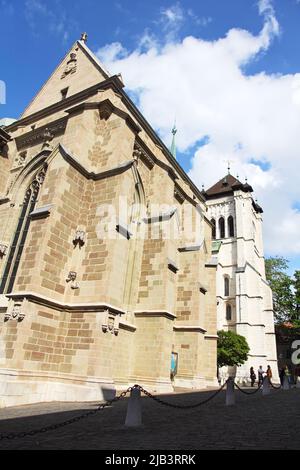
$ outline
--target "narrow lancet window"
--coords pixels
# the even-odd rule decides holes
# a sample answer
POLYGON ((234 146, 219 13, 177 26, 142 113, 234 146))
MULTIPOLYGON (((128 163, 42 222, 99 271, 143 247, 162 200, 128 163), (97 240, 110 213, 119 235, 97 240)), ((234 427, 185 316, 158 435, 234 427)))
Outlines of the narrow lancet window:
POLYGON ((219 220, 219 238, 225 238, 225 222, 223 217, 222 216, 219 220))

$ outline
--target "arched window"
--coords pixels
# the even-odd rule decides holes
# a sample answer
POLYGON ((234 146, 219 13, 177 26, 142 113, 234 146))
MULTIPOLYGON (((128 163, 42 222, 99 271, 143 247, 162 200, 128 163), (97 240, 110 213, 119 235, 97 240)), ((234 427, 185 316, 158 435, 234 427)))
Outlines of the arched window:
POLYGON ((212 220, 211 218, 212 230, 212 239, 215 240, 216 238, 216 222, 214 218, 212 220))
POLYGON ((2 278, 0 284, 0 294, 12 292, 16 278, 27 236, 30 224, 30 215, 35 207, 40 187, 44 179, 46 168, 40 171, 26 192, 16 229, 2 278))
POLYGON ((225 238, 225 222, 223 217, 220 217, 218 224, 219 224, 219 238, 225 238))
POLYGON ((228 233, 229 237, 234 237, 234 221, 232 216, 229 216, 228 219, 228 233))
POLYGON ((227 304, 226 307, 226 319, 227 321, 231 321, 232 319, 232 308, 230 304, 227 304))
POLYGON ((226 277, 224 279, 224 294, 225 296, 229 296, 229 279, 230 278, 226 277))

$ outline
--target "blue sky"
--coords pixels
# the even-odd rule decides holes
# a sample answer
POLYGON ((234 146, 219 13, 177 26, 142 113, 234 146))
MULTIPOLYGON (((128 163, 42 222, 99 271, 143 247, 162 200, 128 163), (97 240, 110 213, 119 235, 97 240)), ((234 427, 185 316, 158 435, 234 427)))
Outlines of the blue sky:
POLYGON ((233 159, 233 170, 243 178, 247 176, 255 190, 258 201, 265 209, 265 246, 267 255, 282 255, 291 260, 291 269, 300 268, 300 195, 298 185, 300 142, 297 132, 300 70, 299 50, 300 36, 300 0, 217 0, 151 1, 122 0, 109 2, 96 0, 0 0, 0 10, 2 45, 0 49, 0 79, 6 83, 6 104, 0 104, 0 117, 18 117, 34 95, 81 33, 87 30, 89 47, 105 62, 110 71, 122 73, 128 91, 136 100, 146 117, 169 146, 175 114, 177 122, 178 160, 199 186, 204 183, 206 187, 221 177, 226 170, 226 159, 233 159), (188 86, 194 93, 185 93, 185 107, 177 96, 188 86), (278 215, 284 219, 280 228, 274 222, 278 215), (161 74, 161 86, 154 85, 157 73, 161 74), (149 81, 142 76, 141 62, 149 81), (294 107, 289 106, 290 96, 296 103, 294 107), (244 93, 252 98, 244 104, 244 93), (252 105, 266 100, 261 107, 252 105), (226 121, 231 122, 231 127, 226 129, 226 121), (244 121, 243 131, 237 129, 244 121), (166 89, 164 83, 173 84, 166 89))
MULTIPOLYGON (((0 0, 1 31, 3 43, 0 53, 0 79, 5 81, 7 88, 7 105, 0 108, 1 115, 18 116, 32 97, 56 66, 67 50, 80 35, 83 30, 89 33, 89 47, 95 50, 108 43, 119 41, 130 50, 136 47, 147 28, 158 34, 164 34, 159 20, 161 11, 177 3, 154 0, 148 1, 123 0, 110 2, 95 0, 0 0), (23 79, 20 87, 20 75, 23 79)), ((179 3, 187 10, 191 9, 195 17, 187 15, 186 21, 178 33, 180 38, 191 35, 208 40, 216 40, 226 34, 229 29, 239 27, 257 34, 263 22, 257 13, 256 0, 217 0, 185 1, 179 3)), ((276 0, 274 4, 282 32, 269 51, 247 69, 248 74, 263 70, 269 73, 292 73, 299 72, 299 56, 298 45, 300 41, 300 3, 295 0, 276 0)))

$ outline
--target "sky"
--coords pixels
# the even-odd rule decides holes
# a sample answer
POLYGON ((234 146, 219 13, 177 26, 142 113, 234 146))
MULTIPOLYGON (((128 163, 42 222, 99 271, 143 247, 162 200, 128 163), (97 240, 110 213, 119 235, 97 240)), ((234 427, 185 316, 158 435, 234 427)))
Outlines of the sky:
POLYGON ((113 1, 91 0, 0 0, 0 12, 2 45, 0 49, 0 80, 6 84, 6 103, 0 105, 0 118, 9 117, 17 118, 83 31, 88 32, 88 45, 111 73, 121 73, 128 93, 152 126, 169 147, 171 142, 171 129, 176 119, 177 133, 177 160, 198 186, 208 188, 226 174, 229 160, 232 174, 244 182, 246 177, 254 189, 254 197, 264 209, 264 240, 266 256, 282 256, 290 260, 290 272, 300 268, 300 67, 299 53, 300 33, 300 0, 212 0, 152 1, 122 0, 113 1))

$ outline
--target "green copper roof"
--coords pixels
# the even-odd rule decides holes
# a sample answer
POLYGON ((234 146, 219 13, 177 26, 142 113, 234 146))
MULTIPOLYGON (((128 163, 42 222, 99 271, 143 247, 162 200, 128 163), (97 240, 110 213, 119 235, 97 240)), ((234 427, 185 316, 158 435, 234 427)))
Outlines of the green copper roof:
POLYGON ((218 253, 220 249, 222 242, 223 241, 212 241, 212 253, 218 253))

